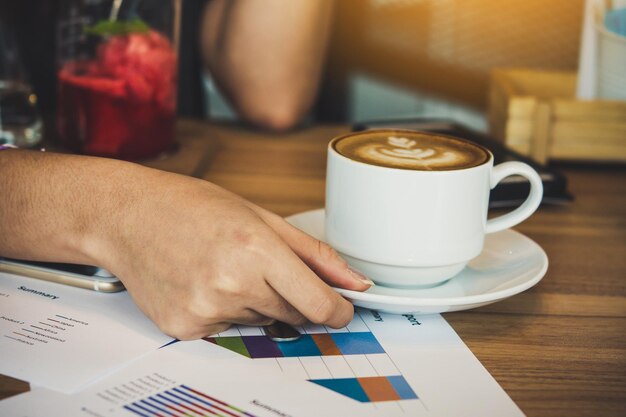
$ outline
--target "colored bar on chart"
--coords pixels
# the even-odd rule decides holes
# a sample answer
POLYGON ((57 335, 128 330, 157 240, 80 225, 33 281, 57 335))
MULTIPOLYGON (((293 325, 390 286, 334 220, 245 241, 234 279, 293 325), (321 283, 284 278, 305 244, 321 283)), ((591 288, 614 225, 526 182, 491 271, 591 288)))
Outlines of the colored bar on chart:
MULTIPOLYGON (((171 413, 159 406, 152 403, 147 400, 149 399, 144 399, 139 401, 139 403, 143 406, 148 407, 143 410, 149 409, 153 410, 157 410, 157 412, 155 412, 155 415, 160 415, 167 416, 165 415, 169 415, 173 414, 171 413)), ((135 405, 140 405, 137 403, 135 403, 135 405)))
POLYGON ((370 402, 396 401, 401 399, 388 379, 384 377, 376 377, 360 378, 358 379, 361 386, 365 392, 370 402))
POLYGON ((165 398, 158 398, 158 396, 156 397, 152 396, 148 398, 152 402, 157 404, 162 407, 164 408, 162 409, 175 414, 173 415, 185 415, 186 411, 181 408, 183 407, 180 407, 171 403, 165 398))
POLYGON ((310 380, 314 383, 338 393, 361 402, 371 402, 357 379, 353 378, 345 378, 343 379, 332 379, 310 380))
POLYGON ((184 385, 176 387, 123 406, 123 408, 141 417, 178 417, 194 415, 232 417, 255 417, 254 415, 240 408, 220 400, 207 394, 184 385))
POLYGON ((403 376, 399 375, 395 376, 385 376, 354 378, 322 379, 309 381, 312 382, 358 401, 363 402, 378 402, 393 401, 417 399, 418 397, 403 376))
POLYGON ((323 356, 337 356, 342 354, 340 350, 335 343, 330 334, 311 334, 311 337, 317 346, 319 350, 323 356))
POLYGON ((265 358, 324 356, 329 356, 385 353, 383 348, 371 332, 347 332, 337 333, 303 334, 299 340, 292 342, 275 342, 263 335, 213 337, 203 338, 208 341, 252 359, 265 358))
POLYGON ((402 400, 410 399, 417 399, 417 396, 404 377, 400 375, 394 376, 388 376, 387 378, 398 394, 402 400))
POLYGON ((366 354, 372 354, 385 353, 383 348, 371 332, 356 332, 352 333, 332 333, 331 336, 333 340, 343 355, 366 354))
POLYGON ((281 342, 277 343, 277 345, 284 357, 300 357, 321 356, 322 353, 313 339, 311 335, 305 334, 300 337, 297 341, 287 342, 281 342))
POLYGON ((135 407, 129 405, 125 405, 124 408, 127 410, 132 412, 137 415, 141 417, 148 417, 153 416, 153 413, 149 412, 144 412, 144 410, 139 409, 135 407))
POLYGON ((187 403, 186 405, 185 400, 181 398, 166 392, 164 393, 157 394, 157 397, 163 401, 171 403, 175 405, 177 410, 182 410, 183 415, 189 411, 196 413, 198 411, 191 408, 187 403), (164 395, 167 393, 169 396, 164 395))
POLYGON ((250 358, 252 357, 243 341, 242 337, 236 336, 238 337, 227 337, 211 338, 207 338, 207 340, 218 345, 234 352, 250 358))
POLYGON ((186 398, 179 393, 170 390, 157 395, 161 397, 177 404, 182 408, 193 413, 198 414, 204 415, 207 410, 211 413, 215 413, 205 407, 195 404, 187 398, 186 398))
POLYGON ((282 357, 283 353, 276 343, 263 335, 261 336, 245 336, 241 337, 251 358, 273 358, 282 357))
POLYGON ((254 417, 254 416, 237 407, 231 405, 214 397, 202 392, 189 387, 185 385, 181 385, 180 388, 191 392, 196 395, 200 396, 212 402, 224 407, 230 408, 230 409, 247 416, 254 417))
POLYGON ((152 417, 159 417, 163 416, 163 414, 145 406, 138 403, 134 403, 131 405, 135 408, 133 409, 132 409, 127 406, 123 407, 139 415, 146 415, 152 417), (141 411, 138 412, 137 409, 141 411))

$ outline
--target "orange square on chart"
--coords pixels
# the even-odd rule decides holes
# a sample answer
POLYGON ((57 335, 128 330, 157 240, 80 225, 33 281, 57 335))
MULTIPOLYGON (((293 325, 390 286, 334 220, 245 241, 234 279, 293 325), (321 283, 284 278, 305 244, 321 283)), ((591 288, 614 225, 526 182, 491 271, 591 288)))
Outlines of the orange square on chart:
POLYGON ((366 377, 362 378, 358 378, 359 383, 365 392, 371 402, 390 401, 396 401, 401 399, 390 382, 386 377, 366 377))
POLYGON ((322 356, 330 356, 341 355, 341 352, 332 338, 330 334, 311 334, 311 336, 321 353, 322 356))

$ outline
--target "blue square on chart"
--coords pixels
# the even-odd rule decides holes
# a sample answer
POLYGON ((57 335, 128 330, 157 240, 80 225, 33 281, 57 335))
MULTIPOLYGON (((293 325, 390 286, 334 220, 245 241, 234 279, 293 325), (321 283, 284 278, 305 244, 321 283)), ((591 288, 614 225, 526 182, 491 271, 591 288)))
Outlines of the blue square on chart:
POLYGON ((404 377, 400 375, 394 376, 388 376, 387 378, 400 398, 404 400, 413 399, 417 399, 418 397, 413 390, 404 377))
POLYGON ((296 341, 286 342, 278 342, 277 344, 278 348, 283 352, 284 357, 297 357, 318 356, 322 356, 321 352, 314 341, 311 336, 307 334, 303 334, 300 339, 296 341))
POLYGON ((358 401, 363 402, 370 402, 369 398, 356 378, 343 378, 341 379, 332 379, 310 380, 309 381, 358 401))
POLYGON ((331 333, 331 336, 337 346, 343 355, 368 354, 386 353, 383 348, 371 332, 349 332, 347 333, 331 333))

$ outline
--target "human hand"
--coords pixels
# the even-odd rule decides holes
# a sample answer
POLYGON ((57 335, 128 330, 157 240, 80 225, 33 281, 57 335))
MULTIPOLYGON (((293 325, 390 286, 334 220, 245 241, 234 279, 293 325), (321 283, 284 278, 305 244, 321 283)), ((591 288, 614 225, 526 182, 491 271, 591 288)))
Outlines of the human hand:
POLYGON ((116 197, 117 210, 106 218, 98 247, 102 264, 121 279, 137 304, 165 333, 180 339, 195 339, 221 331, 233 324, 265 325, 278 320, 294 325, 302 324, 308 320, 333 327, 342 327, 352 319, 353 306, 331 289, 329 285, 364 291, 373 283, 353 270, 329 247, 286 223, 282 218, 208 182, 145 168, 139 166, 129 176, 135 180, 122 186, 116 197))

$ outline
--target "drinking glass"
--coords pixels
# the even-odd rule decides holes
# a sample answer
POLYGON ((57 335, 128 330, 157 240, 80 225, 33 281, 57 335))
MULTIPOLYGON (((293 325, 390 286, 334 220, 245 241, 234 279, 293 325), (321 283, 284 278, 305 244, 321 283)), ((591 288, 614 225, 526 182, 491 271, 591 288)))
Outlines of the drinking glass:
POLYGON ((177 52, 181 0, 162 1, 120 0, 73 0, 65 3, 57 26, 58 92, 57 128, 62 143, 72 150, 87 154, 133 160, 155 157, 173 146, 176 108, 177 52))

